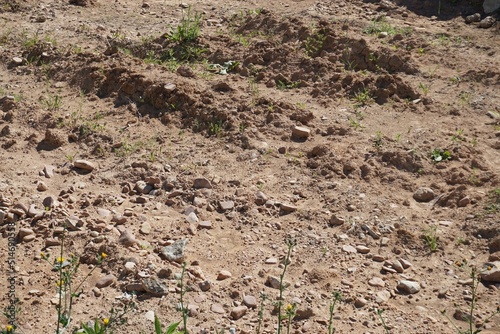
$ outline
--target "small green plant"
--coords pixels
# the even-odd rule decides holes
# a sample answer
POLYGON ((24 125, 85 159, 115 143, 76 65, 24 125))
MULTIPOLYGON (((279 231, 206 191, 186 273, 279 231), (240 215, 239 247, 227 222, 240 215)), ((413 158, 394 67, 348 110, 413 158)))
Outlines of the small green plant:
POLYGON ((384 16, 381 19, 375 20, 370 23, 363 31, 365 34, 376 35, 380 34, 381 32, 385 32, 389 35, 401 34, 405 36, 410 35, 412 31, 411 28, 401 28, 403 29, 393 27, 387 20, 384 16))
POLYGON ((292 89, 298 87, 298 86, 300 83, 300 81, 291 82, 285 81, 278 81, 277 86, 278 89, 281 90, 292 89))
POLYGON ((383 145, 383 133, 381 131, 377 131, 373 143, 376 148, 381 148, 383 145))
POLYGON ((264 313, 264 308, 265 302, 267 299, 267 295, 263 292, 261 292, 260 295, 260 306, 258 316, 257 334, 259 334, 261 333, 261 329, 264 313))
POLYGON ((305 44, 305 49, 306 53, 309 57, 313 57, 318 55, 321 51, 326 40, 326 36, 323 32, 317 31, 307 38, 305 44))
POLYGON ((209 123, 209 134, 217 137, 221 137, 222 136, 223 126, 223 122, 219 120, 216 120, 209 123))
POLYGON ((437 225, 433 225, 428 228, 429 229, 424 230, 424 240, 428 247, 431 252, 435 252, 438 248, 438 240, 437 229, 437 225))
POLYGON ((338 291, 333 291, 332 294, 332 299, 329 306, 329 319, 328 330, 328 334, 334 334, 336 330, 333 326, 333 319, 335 307, 336 303, 341 301, 342 300, 342 296, 340 292, 338 291))
POLYGON ((195 13, 193 16, 191 12, 191 7, 188 7, 187 14, 183 16, 179 24, 176 29, 171 27, 170 31, 167 37, 170 41, 180 43, 186 43, 195 42, 198 38, 200 34, 201 28, 201 23, 202 13, 195 13))
POLYGON ((448 150, 444 150, 439 148, 435 148, 431 153, 431 159, 435 162, 439 162, 449 160, 451 160, 451 154, 448 150))
POLYGON ((384 309, 376 309, 375 311, 381 321, 383 327, 386 334, 389 334, 389 328, 385 322, 385 320, 382 315, 385 311, 384 309))
POLYGON ((364 89, 357 92, 354 97, 355 101, 355 107, 359 107, 368 105, 369 104, 373 101, 373 99, 368 89, 366 88, 364 88, 364 89))
POLYGON ((401 133, 397 133, 395 137, 396 142, 400 142, 401 140, 401 133))
POLYGON ((492 190, 491 190, 488 195, 488 202, 485 206, 484 208, 486 212, 487 213, 491 214, 495 213, 500 212, 500 188, 496 188, 492 190))
POLYGON ((289 237, 285 240, 287 247, 287 253, 284 259, 283 270, 280 276, 279 293, 279 297, 276 303, 277 310, 278 320, 277 334, 280 334, 282 329, 282 319, 288 319, 288 330, 290 323, 292 313, 295 313, 295 307, 290 304, 285 308, 286 313, 284 315, 282 314, 283 302, 283 293, 286 288, 285 284, 284 279, 286 272, 287 267, 288 267, 291 255, 292 250, 297 244, 296 240, 289 237))
POLYGON ((420 82, 418 87, 421 89, 423 95, 426 96, 429 92, 430 86, 426 84, 421 83, 420 82))
POLYGON ((464 129, 458 129, 455 134, 452 135, 451 140, 455 142, 460 141, 465 141, 465 139, 463 135, 464 133, 464 129))
POLYGON ((63 103, 62 101, 62 97, 58 95, 49 95, 43 102, 46 108, 50 111, 55 111, 59 109, 62 105, 63 103))
POLYGON ((165 332, 162 331, 162 326, 160 321, 158 317, 155 314, 155 324, 154 322, 155 328, 155 334, 173 334, 175 333, 178 326, 179 326, 180 322, 172 323, 166 328, 165 332))
MULTIPOLYGON (((478 289, 480 285, 481 279, 480 275, 481 271, 477 269, 477 267, 468 264, 466 259, 462 259, 461 261, 456 261, 455 265, 461 268, 469 271, 469 276, 471 279, 471 296, 470 305, 467 312, 463 312, 465 313, 463 317, 466 322, 468 326, 465 330, 458 327, 458 325, 447 315, 446 310, 442 310, 441 312, 455 328, 458 334, 477 334, 483 331, 482 329, 475 326, 474 321, 475 315, 475 311, 477 307, 478 295, 478 289)), ((500 307, 497 307, 496 311, 492 313, 489 317, 483 320, 483 323, 487 323, 492 318, 498 314, 500 314, 500 307)), ((491 266, 484 269, 487 271, 491 270, 491 266)))
POLYGON ((459 93, 459 97, 460 105, 464 106, 468 106, 471 104, 472 94, 469 92, 464 92, 466 91, 459 93))

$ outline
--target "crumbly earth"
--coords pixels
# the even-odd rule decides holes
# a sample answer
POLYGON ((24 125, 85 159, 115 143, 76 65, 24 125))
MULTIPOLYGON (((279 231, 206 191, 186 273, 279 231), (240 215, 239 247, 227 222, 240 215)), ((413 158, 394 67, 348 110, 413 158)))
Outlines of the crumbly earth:
MULTIPOLYGON (((328 333, 329 309, 333 290, 343 295, 335 307, 333 325, 337 333, 452 333, 468 327, 467 316, 472 299, 471 269, 500 259, 500 27, 493 13, 491 28, 480 28, 481 22, 465 23, 466 16, 476 13, 485 18, 480 1, 327 1, 205 0, 187 4, 168 0, 66 1, 0 1, 0 193, 1 247, 0 280, 8 282, 7 250, 10 224, 16 225, 16 291, 20 309, 16 318, 22 333, 55 333, 57 318, 57 273, 50 264, 59 255, 64 234, 64 258, 74 254, 80 264, 73 286, 85 280, 72 308, 71 329, 103 317, 133 301, 137 308, 128 313, 126 324, 114 327, 114 333, 154 333, 154 314, 165 324, 180 321, 178 280, 186 262, 184 303, 189 304, 188 333, 217 333, 234 328, 236 333, 257 333, 261 293, 265 292, 261 333, 276 333, 277 317, 274 307, 280 293, 272 279, 283 273, 288 237, 296 241, 284 277, 283 306, 296 305, 297 315, 290 325, 290 333, 328 333), (189 32, 178 35, 177 25, 201 13, 199 37, 187 42, 189 32), (95 258, 102 252, 108 254, 100 266, 95 258), (174 254, 166 254, 171 245, 179 247, 174 254), (50 262, 41 259, 42 250, 50 262)), ((482 280, 478 287, 473 322, 487 333, 500 333, 500 315, 490 317, 500 305, 500 282, 482 280)), ((8 306, 7 283, 0 285, 2 307, 8 306)))

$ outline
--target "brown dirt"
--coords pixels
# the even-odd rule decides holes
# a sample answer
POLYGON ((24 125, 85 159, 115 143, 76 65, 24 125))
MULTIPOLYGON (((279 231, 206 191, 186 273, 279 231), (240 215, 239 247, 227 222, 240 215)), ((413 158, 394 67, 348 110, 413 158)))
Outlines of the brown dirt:
MULTIPOLYGON (((151 310, 165 323, 180 320, 175 276, 182 268, 161 256, 161 250, 172 241, 186 238, 188 302, 199 307, 188 320, 189 333, 215 333, 216 329, 235 327, 237 333, 256 333, 258 306, 236 321, 229 313, 247 295, 267 294, 262 333, 276 333, 276 316, 271 313, 279 291, 265 284, 268 275, 280 276, 287 235, 297 239, 285 280, 292 284, 285 290, 284 304, 296 301, 301 314, 292 324, 292 332, 327 333, 331 291, 342 291, 343 299, 337 308, 334 323, 338 333, 384 333, 375 309, 382 309, 390 333, 455 333, 455 328, 441 313, 469 309, 471 287, 458 281, 468 279, 468 270, 455 265, 456 260, 479 266, 487 261, 499 260, 500 194, 500 23, 485 30, 463 21, 467 15, 482 11, 479 1, 443 2, 439 15, 436 1, 279 1, 203 1, 192 5, 191 12, 203 13, 200 37, 192 43, 189 52, 167 37, 171 27, 176 27, 187 11, 178 1, 44 1, 0 1, 0 161, 0 204, 8 216, 1 227, 1 280, 7 282, 8 223, 14 220, 17 228, 32 228, 36 237, 31 241, 18 240, 16 251, 16 292, 22 309, 16 318, 24 333, 54 333, 57 320, 55 305, 57 275, 39 256, 41 250, 56 257, 60 247, 46 247, 46 238, 58 237, 66 216, 74 216, 82 225, 79 231, 67 231, 65 252, 82 257, 78 282, 93 268, 96 253, 105 251, 109 258, 87 280, 73 308, 73 326, 109 315, 110 308, 119 308, 128 286, 161 274, 170 291, 163 298, 142 292, 133 297, 137 305, 125 325, 115 328, 115 333, 153 333, 153 323, 143 316, 151 310), (423 289, 415 295, 404 295, 395 288, 401 278, 419 281, 423 289), (400 274, 382 270, 383 265, 401 257, 413 265, 400 274), (431 253, 423 236, 436 225, 439 247, 431 253), (412 195, 421 187, 431 188, 435 195, 427 202, 417 202, 412 195), (209 65, 239 62, 227 76, 215 73, 209 65), (118 241, 123 228, 133 233, 138 242, 128 247, 118 241), (111 273, 118 279, 112 286, 95 289, 96 280, 111 273), (430 156, 434 149, 451 152, 451 160, 435 163, 430 156), (97 166, 91 173, 74 168, 74 160, 85 159, 97 166), (211 229, 185 220, 192 209, 201 221, 211 221, 211 229), (193 181, 200 176, 209 179, 213 189, 195 189, 193 181), (136 183, 150 180, 152 194, 138 194, 136 183), (295 125, 310 129, 308 138, 292 136, 295 125), (369 247, 368 254, 346 252, 345 245, 369 247), (32 218, 22 211, 32 205, 46 213, 32 218), (375 276, 383 279, 386 287, 373 287, 367 282, 375 276), (137 265, 134 272, 126 274, 123 265, 132 259, 137 265), (388 301, 377 301, 376 293, 385 290, 391 293, 388 301), (208 292, 198 287, 203 277, 212 282, 208 292), (230 270, 232 278, 217 280, 219 270, 230 270), (47 178, 43 173, 44 166, 55 166, 54 176, 47 178), (224 211, 219 202, 234 201, 234 208, 224 211), (213 313, 211 306, 220 303, 226 314, 213 313), (384 37, 366 30, 383 26, 384 37), (51 195, 58 203, 44 210, 51 195), (375 240, 367 231, 367 227, 383 238, 375 240), (364 307, 354 307, 360 297, 366 300, 364 307), (147 223, 152 229, 148 234, 139 230, 147 223), (109 216, 99 215, 98 208, 110 210, 109 216), (128 214, 124 223, 111 218, 128 214), (268 258, 277 258, 279 263, 265 264, 268 258), (255 196, 264 192, 267 201, 255 196)), ((483 282, 479 289, 475 322, 490 332, 500 332, 500 315, 485 321, 500 304, 499 283, 483 282)), ((8 306, 6 283, 0 289, 2 306, 8 306)))

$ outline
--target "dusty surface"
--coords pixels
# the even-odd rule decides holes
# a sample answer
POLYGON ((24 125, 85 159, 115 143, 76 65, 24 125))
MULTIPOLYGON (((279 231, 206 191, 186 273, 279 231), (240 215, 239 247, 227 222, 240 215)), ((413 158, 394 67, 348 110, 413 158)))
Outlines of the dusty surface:
MULTIPOLYGON (((390 333, 455 333, 453 325, 440 313, 444 309, 452 318, 456 310, 468 311, 470 303, 469 268, 456 266, 457 261, 480 267, 486 262, 500 260, 500 23, 486 29, 463 22, 467 14, 482 13, 481 5, 443 2, 439 16, 436 1, 282 1, 270 4, 266 1, 199 1, 190 11, 202 13, 200 36, 187 51, 166 37, 188 11, 177 1, 120 1, 2 1, 0 17, 0 108, 0 201, 6 216, 2 225, 0 277, 6 283, 7 223, 14 220, 18 230, 24 228, 16 248, 17 290, 21 311, 16 319, 25 333, 53 333, 57 320, 54 303, 57 275, 39 255, 41 251, 57 258, 60 247, 46 245, 58 242, 66 216, 79 226, 67 232, 65 256, 72 253, 82 258, 77 283, 90 271, 99 251, 109 255, 82 286, 83 293, 74 301, 73 325, 109 316, 109 310, 126 302, 127 290, 135 290, 136 309, 115 333, 153 333, 153 324, 145 315, 151 310, 165 323, 181 320, 175 282, 182 268, 162 255, 163 247, 186 238, 185 259, 189 272, 184 280, 191 290, 183 296, 192 307, 187 329, 192 333, 234 327, 237 333, 256 333, 259 309, 250 307, 239 320, 231 313, 249 294, 259 301, 260 291, 266 292, 262 333, 275 333, 277 316, 271 313, 279 291, 265 284, 269 275, 280 276, 287 235, 297 240, 285 279, 291 285, 285 290, 283 303, 296 303, 302 315, 291 323, 291 332, 327 333, 331 291, 342 291, 343 299, 336 307, 334 323, 338 333, 384 333, 375 309, 381 309, 390 333), (410 296, 397 289, 399 280, 418 281, 422 290, 410 296), (240 62, 226 75, 215 73, 212 65, 229 61, 240 62), (438 237, 436 251, 432 252, 423 238, 435 229, 438 237), (96 167, 90 172, 76 167, 78 160, 87 160, 96 167), (100 288, 106 275, 115 275, 110 286, 100 288), (399 258, 412 265, 397 272, 399 258), (433 161, 432 152, 441 153, 442 162, 433 161)), ((484 282, 479 286, 475 322, 491 333, 500 333, 500 315, 485 322, 500 304, 500 282, 484 282)), ((5 284, 0 287, 2 307, 8 305, 5 284)), ((465 321, 453 320, 459 327, 466 327, 465 321)))

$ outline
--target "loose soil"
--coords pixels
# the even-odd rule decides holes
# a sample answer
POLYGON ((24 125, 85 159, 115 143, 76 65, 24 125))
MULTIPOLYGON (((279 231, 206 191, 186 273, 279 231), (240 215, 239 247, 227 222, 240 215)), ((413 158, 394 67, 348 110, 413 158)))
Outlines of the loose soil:
MULTIPOLYGON (((483 30, 477 23, 465 24, 465 17, 478 12, 485 18, 480 1, 435 1, 253 1, 201 1, 188 6, 177 1, 0 1, 0 205, 6 216, 1 224, 1 281, 7 282, 9 222, 28 234, 16 236, 16 293, 21 307, 16 319, 23 333, 54 333, 57 321, 57 275, 39 252, 59 257, 59 242, 68 216, 77 226, 65 232, 65 257, 72 253, 80 258, 78 284, 96 264, 96 255, 104 251, 108 257, 86 280, 73 308, 71 329, 103 317, 133 300, 137 307, 113 333, 153 333, 154 323, 145 315, 152 310, 164 324, 180 320, 178 280, 182 265, 165 258, 161 251, 176 240, 187 239, 184 258, 187 267, 185 300, 190 304, 189 333, 212 333, 233 327, 237 333, 257 333, 260 292, 266 293, 261 333, 276 333, 277 317, 273 310, 280 291, 266 284, 269 275, 280 277, 289 237, 296 241, 285 277, 284 305, 296 303, 299 313, 291 325, 291 333, 327 333, 332 290, 343 293, 332 322, 338 333, 385 333, 376 309, 381 311, 389 333, 456 333, 456 327, 440 312, 444 310, 461 329, 468 325, 458 311, 468 312, 471 300, 470 267, 500 260, 500 23, 483 30), (192 17, 201 12, 199 37, 191 42, 173 41, 172 34, 184 17, 192 17), (230 312, 250 294, 258 300, 241 318, 230 312), (407 295, 396 288, 400 280, 419 281, 421 291, 407 295), (159 295, 147 291, 151 280, 165 284, 168 291, 159 295), (115 276, 110 287, 94 287, 106 275, 115 276), (93 171, 74 167, 79 159, 94 165, 93 171), (398 273, 394 260, 412 264, 398 273), (436 249, 432 250, 425 239, 435 233, 436 249), (122 242, 124 230, 134 235, 129 243, 122 242), (382 279, 382 287, 367 283, 375 277, 382 279), (220 277, 220 270, 230 271, 230 278, 220 277), (136 263, 132 271, 124 267, 127 262, 136 263)), ((500 333, 500 314, 486 321, 500 305, 500 282, 481 282, 473 322, 489 333, 500 333)), ((0 287, 2 308, 9 304, 7 283, 0 287)))

